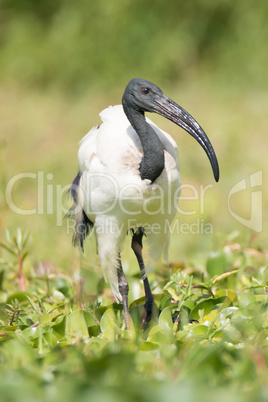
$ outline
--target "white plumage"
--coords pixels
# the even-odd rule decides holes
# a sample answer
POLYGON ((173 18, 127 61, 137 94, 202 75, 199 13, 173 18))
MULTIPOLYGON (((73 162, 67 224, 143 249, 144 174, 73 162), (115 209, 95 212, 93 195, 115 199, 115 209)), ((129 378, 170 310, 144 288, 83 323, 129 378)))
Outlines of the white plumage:
POLYGON ((191 115, 164 94, 155 84, 143 79, 136 78, 129 82, 124 92, 121 105, 108 108, 99 113, 103 124, 94 128, 82 139, 78 154, 79 166, 80 170, 70 189, 74 200, 76 226, 74 236, 74 244, 79 244, 83 249, 83 242, 90 230, 94 230, 100 261, 105 278, 109 281, 116 300, 122 301, 127 329, 131 326, 128 309, 128 283, 123 271, 120 255, 127 232, 132 234, 131 246, 138 261, 145 290, 145 317, 142 324, 148 323, 152 316, 154 302, 146 272, 142 254, 142 237, 146 234, 149 255, 152 260, 158 260, 162 253, 167 258, 171 223, 176 214, 181 187, 176 143, 169 134, 158 128, 154 123, 144 116, 144 112, 155 112, 172 121, 181 127, 196 139, 208 155, 217 182, 219 178, 219 169, 217 159, 212 146, 204 131, 191 115))
POLYGON ((84 210, 89 219, 94 223, 94 229, 101 265, 103 269, 105 278, 109 281, 115 297, 119 301, 121 297, 118 288, 117 270, 118 266, 118 252, 122 251, 123 242, 129 230, 140 226, 144 227, 148 243, 149 256, 154 260, 158 260, 162 253, 167 260, 169 240, 169 227, 176 214, 180 185, 177 145, 170 135, 157 127, 152 121, 146 118, 160 139, 164 147, 165 167, 163 171, 153 184, 148 179, 142 180, 140 176, 139 168, 143 154, 142 146, 139 137, 125 115, 122 105, 117 105, 104 110, 99 114, 103 122, 100 126, 94 128, 81 140, 78 155, 79 166, 81 174, 78 192, 78 210, 84 210))

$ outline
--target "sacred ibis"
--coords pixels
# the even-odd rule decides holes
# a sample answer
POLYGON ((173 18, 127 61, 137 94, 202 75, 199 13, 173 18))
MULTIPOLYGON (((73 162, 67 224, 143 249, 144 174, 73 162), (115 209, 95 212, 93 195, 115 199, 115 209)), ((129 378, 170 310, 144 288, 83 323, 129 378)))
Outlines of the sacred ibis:
POLYGON ((155 261, 163 254, 167 258, 171 223, 176 215, 181 184, 176 143, 169 134, 158 128, 154 123, 144 116, 144 112, 155 112, 177 124, 195 138, 204 149, 210 161, 216 182, 219 178, 219 168, 214 150, 205 132, 192 116, 172 100, 163 94, 160 88, 151 82, 144 79, 134 78, 127 85, 122 98, 122 104, 105 109, 100 114, 102 124, 92 129, 81 141, 78 153, 79 171, 71 187, 71 192, 74 202, 75 230, 73 240, 74 244, 83 247, 84 238, 94 229, 98 254, 105 279, 109 282, 117 303, 122 301, 125 317, 126 329, 130 326, 128 307, 128 284, 122 268, 120 255, 127 232, 132 234, 131 246, 136 256, 144 284, 146 303, 144 325, 152 318, 153 297, 150 289, 142 254, 142 237, 147 235, 149 256, 155 261))

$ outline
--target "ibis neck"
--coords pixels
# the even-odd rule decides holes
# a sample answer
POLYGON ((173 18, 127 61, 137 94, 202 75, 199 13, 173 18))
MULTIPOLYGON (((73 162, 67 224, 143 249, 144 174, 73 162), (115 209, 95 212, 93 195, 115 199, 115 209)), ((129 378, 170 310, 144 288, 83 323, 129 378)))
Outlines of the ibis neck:
POLYGON ((135 130, 140 139, 143 149, 144 154, 140 164, 140 175, 142 180, 147 179, 153 182, 159 177, 162 172, 164 168, 164 147, 158 136, 152 127, 146 122, 145 118, 144 113, 135 110, 131 108, 131 110, 124 110, 131 124, 135 130))

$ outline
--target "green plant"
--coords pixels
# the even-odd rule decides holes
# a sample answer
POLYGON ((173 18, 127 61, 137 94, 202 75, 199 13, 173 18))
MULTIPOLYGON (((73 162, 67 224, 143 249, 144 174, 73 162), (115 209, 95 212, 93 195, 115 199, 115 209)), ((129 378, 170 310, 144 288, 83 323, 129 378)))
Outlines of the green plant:
POLYGON ((28 232, 22 233, 21 229, 18 227, 16 236, 11 236, 8 230, 6 232, 6 237, 8 245, 0 241, 0 247, 7 251, 11 255, 15 257, 13 262, 8 262, 1 258, 2 271, 1 288, 4 277, 5 271, 15 270, 18 265, 18 269, 19 285, 21 290, 25 292, 25 281, 23 271, 23 263, 28 254, 28 246, 30 242, 30 236, 28 232))
MULTIPOLYGON (((232 401, 250 401, 254 394, 258 401, 265 401, 264 391, 267 386, 268 364, 267 340, 268 334, 267 255, 255 249, 239 246, 228 241, 224 248, 229 256, 228 263, 222 269, 230 269, 217 276, 210 277, 205 268, 193 271, 187 265, 175 264, 156 273, 154 284, 164 290, 155 294, 155 301, 162 314, 155 316, 146 330, 140 331, 140 322, 143 309, 144 298, 134 300, 129 307, 134 327, 126 332, 121 305, 110 304, 105 285, 95 302, 80 303, 85 294, 75 292, 77 279, 68 278, 59 272, 49 277, 49 293, 47 287, 47 280, 41 281, 39 272, 29 278, 28 292, 13 293, 7 290, 7 302, 0 304, 0 372, 2 380, 0 387, 2 401, 19 401, 22 393, 30 400, 71 401, 74 397, 82 401, 95 397, 111 400, 124 400, 161 401, 167 397, 176 398, 176 394, 184 395, 184 401, 203 400, 202 393, 209 399, 215 396, 228 397, 232 401), (9 387, 11 377, 13 386, 9 387)), ((219 259, 208 256, 210 269, 214 271, 212 264, 219 264, 219 259)), ((9 277, 7 281, 15 281, 15 277, 9 277)), ((10 252, 11 260, 14 254, 10 252)))

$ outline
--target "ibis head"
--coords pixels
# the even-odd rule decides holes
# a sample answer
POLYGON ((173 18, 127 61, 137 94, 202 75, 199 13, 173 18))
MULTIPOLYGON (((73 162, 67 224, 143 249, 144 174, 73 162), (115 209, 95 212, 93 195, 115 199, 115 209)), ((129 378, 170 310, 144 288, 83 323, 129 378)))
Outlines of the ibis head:
POLYGON ((124 92, 122 100, 123 107, 126 114, 130 121, 133 115, 142 114, 145 112, 151 112, 156 113, 170 120, 182 128, 192 136, 195 138, 205 151, 210 161, 212 168, 215 180, 219 181, 219 168, 217 158, 215 152, 209 139, 204 131, 197 121, 185 110, 179 105, 165 95, 164 94, 161 89, 151 82, 144 79, 134 78, 128 84, 124 92))

